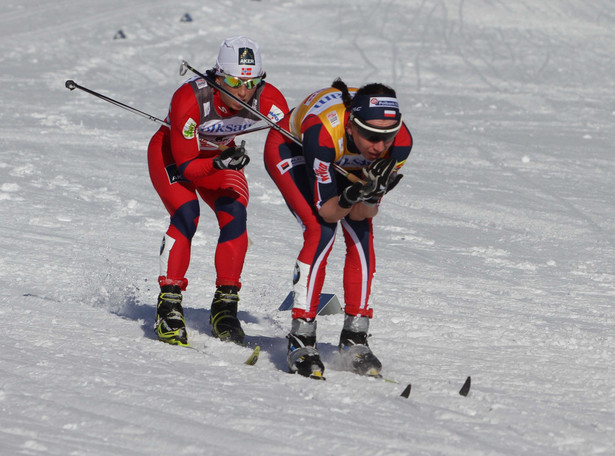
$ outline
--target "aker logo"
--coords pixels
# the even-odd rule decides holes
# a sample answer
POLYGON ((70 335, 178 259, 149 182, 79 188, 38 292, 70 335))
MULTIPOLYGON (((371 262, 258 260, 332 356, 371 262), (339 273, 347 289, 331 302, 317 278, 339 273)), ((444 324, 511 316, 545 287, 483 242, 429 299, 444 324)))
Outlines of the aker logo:
POLYGON ((183 128, 183 137, 189 140, 194 138, 196 134, 196 130, 197 124, 192 118, 189 118, 185 124, 183 128))
POLYGON ((176 164, 174 163, 165 168, 169 182, 169 184, 173 184, 177 182, 189 182, 182 175, 179 170, 176 164))
POLYGON ((332 180, 329 171, 329 163, 325 162, 315 159, 313 167, 316 176, 317 182, 324 184, 332 182, 332 180))
POLYGON ((254 52, 251 48, 243 47, 244 48, 239 48, 238 63, 238 65, 255 65, 255 61, 254 52))

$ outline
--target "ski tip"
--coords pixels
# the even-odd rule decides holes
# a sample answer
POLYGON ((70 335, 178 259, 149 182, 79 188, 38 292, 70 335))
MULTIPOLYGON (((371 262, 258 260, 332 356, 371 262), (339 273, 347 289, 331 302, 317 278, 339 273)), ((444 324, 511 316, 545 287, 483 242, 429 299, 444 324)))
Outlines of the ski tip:
POLYGON ((245 361, 245 364, 248 365, 252 366, 256 364, 259 358, 260 352, 260 346, 256 346, 253 351, 249 358, 245 361))
POLYGON ((471 384, 471 378, 472 377, 468 376, 465 382, 459 392, 460 395, 466 397, 468 396, 470 390, 471 384))
POLYGON ((313 371, 309 378, 317 380, 326 380, 326 379, 321 371, 313 371))
POLYGON ((406 388, 403 391, 400 396, 405 398, 409 398, 411 391, 411 384, 408 384, 406 388))
POLYGON ((384 378, 383 377, 378 370, 374 368, 370 368, 362 375, 364 375, 368 377, 380 379, 384 378))

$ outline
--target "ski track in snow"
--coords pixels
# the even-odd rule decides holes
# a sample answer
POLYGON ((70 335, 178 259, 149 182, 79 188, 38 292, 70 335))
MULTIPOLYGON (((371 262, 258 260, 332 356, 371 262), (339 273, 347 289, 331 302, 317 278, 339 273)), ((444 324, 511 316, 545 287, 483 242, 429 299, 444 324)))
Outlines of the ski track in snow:
MULTIPOLYGON (((614 125, 615 7, 611 1, 471 2, 460 0, 305 2, 234 1, 174 3, 167 1, 27 1, 6 3, 0 13, 0 172, 2 315, 7 331, 0 344, 0 454, 15 455, 285 454, 458 455, 606 455, 615 453, 615 310, 614 125), (159 245, 168 217, 149 181, 145 152, 156 125, 63 84, 69 79, 163 119, 173 91, 185 79, 176 72, 182 58, 201 69, 214 63, 220 41, 235 34, 247 34, 260 42, 269 80, 284 92, 291 106, 339 76, 352 86, 380 80, 395 87, 416 143, 398 188, 386 197, 375 223, 378 270, 373 288, 372 346, 393 383, 358 377, 337 369, 336 347, 342 322, 340 315, 319 318, 319 348, 327 366, 325 383, 285 374, 285 354, 290 315, 277 309, 291 287, 292 268, 301 242, 301 230, 261 164, 265 131, 246 136, 252 161, 247 170, 251 191, 249 222, 250 246, 242 279, 240 311, 249 344, 263 347, 257 366, 242 365, 251 350, 212 340, 208 322, 214 283, 213 255, 217 234, 213 215, 204 209, 194 244, 184 308, 194 351, 157 343, 153 332, 159 245), (457 393, 467 375, 472 375, 472 390, 466 399, 457 393), (406 384, 413 383, 409 400, 399 396, 406 384), (121 28, 127 39, 112 39, 121 28), (188 11, 194 22, 179 21, 188 11)), ((330 257, 325 290, 341 295, 343 249, 341 235, 330 257)))

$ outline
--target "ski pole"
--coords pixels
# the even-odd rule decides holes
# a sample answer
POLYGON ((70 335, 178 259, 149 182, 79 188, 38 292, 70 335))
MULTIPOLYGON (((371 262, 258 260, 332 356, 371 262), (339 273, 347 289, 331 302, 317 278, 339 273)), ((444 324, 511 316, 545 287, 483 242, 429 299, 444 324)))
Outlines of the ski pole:
MULTIPOLYGON (((72 80, 66 80, 65 87, 72 91, 76 88, 119 107, 146 118, 159 124, 170 128, 170 124, 161 119, 144 112, 118 101, 87 88, 76 83, 72 80)), ((200 140, 212 146, 216 147, 221 151, 228 149, 228 146, 218 144, 207 140, 201 137, 200 140)))
POLYGON ((108 102, 119 107, 141 116, 165 126, 170 127, 168 123, 163 120, 127 105, 111 98, 94 91, 78 84, 71 80, 67 80, 65 84, 66 88, 72 91, 77 88, 96 97, 108 102))
MULTIPOLYGON (((152 115, 139 110, 133 107, 78 84, 72 80, 67 80, 64 85, 70 90, 78 89, 110 103, 121 108, 162 125, 170 128, 170 124, 152 115)), ((280 127, 268 118, 248 105, 218 84, 198 72, 191 67, 184 61, 181 63, 198 75, 206 78, 207 82, 211 82, 215 87, 226 93, 252 112, 258 115, 270 125, 277 127, 278 131, 291 139, 299 145, 302 145, 301 141, 285 130, 280 127)), ((334 168, 346 177, 352 182, 363 181, 353 174, 349 173, 338 165, 334 164, 334 168)), ((202 138, 201 140, 209 145, 216 147, 222 151, 226 150, 228 146, 218 144, 202 138)), ((238 134, 243 134, 248 132, 261 130, 270 127, 263 127, 243 132, 238 134)))
MULTIPOLYGON (((227 95, 236 101, 242 106, 269 124, 274 129, 298 145, 302 147, 302 143, 301 140, 288 131, 281 127, 262 113, 240 99, 230 91, 219 84, 211 77, 202 73, 194 68, 186 61, 182 59, 179 72, 182 76, 186 74, 187 69, 188 69, 203 79, 209 84, 227 95)), ((342 167, 334 163, 333 168, 338 172, 346 177, 350 182, 360 182, 365 184, 366 182, 342 168, 342 167)))

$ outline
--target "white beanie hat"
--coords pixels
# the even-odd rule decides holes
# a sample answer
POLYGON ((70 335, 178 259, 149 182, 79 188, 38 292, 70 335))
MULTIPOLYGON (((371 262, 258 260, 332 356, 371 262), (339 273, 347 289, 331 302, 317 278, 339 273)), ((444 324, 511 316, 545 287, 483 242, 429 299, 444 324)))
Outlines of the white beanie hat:
POLYGON ((239 77, 257 77, 262 75, 262 63, 259 45, 251 39, 244 36, 236 36, 225 40, 221 45, 217 59, 215 68, 217 74, 224 74, 239 77))

